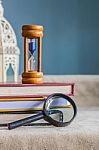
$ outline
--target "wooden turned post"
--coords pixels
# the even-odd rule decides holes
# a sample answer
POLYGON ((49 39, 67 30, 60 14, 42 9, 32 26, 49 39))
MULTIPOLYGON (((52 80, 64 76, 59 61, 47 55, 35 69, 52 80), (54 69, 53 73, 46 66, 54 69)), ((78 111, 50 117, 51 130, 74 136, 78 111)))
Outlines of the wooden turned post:
POLYGON ((38 72, 41 72, 41 62, 42 64, 41 60, 42 61, 41 57, 42 59, 42 38, 38 38, 38 72))
POLYGON ((22 83, 25 84, 36 84, 43 83, 43 72, 41 71, 42 61, 42 44, 43 30, 43 26, 33 25, 24 25, 22 28, 22 35, 24 38, 24 71, 22 75, 22 83), (37 41, 38 47, 37 45, 38 49, 38 63, 36 71, 34 68, 33 70, 34 63, 33 65, 33 60, 30 60, 30 71, 28 68, 28 57, 29 45, 28 41, 30 40, 31 42, 34 38, 35 41, 35 39, 39 40, 37 41))
POLYGON ((28 49, 27 38, 24 38, 24 72, 28 72, 28 49))

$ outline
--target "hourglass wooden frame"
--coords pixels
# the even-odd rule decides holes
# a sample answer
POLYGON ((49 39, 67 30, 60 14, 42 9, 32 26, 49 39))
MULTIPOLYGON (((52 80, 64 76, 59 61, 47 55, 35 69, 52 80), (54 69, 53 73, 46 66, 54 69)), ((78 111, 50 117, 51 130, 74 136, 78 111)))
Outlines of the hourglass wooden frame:
POLYGON ((41 71, 42 59, 42 44, 43 30, 43 26, 33 25, 25 25, 23 26, 22 27, 22 35, 24 38, 24 71, 22 75, 22 83, 25 84, 34 84, 43 83, 43 72, 41 71), (31 39, 29 40, 36 39, 37 39, 37 41, 38 47, 37 45, 38 50, 38 54, 37 59, 38 63, 37 64, 37 68, 36 70, 32 68, 32 70, 30 69, 29 71, 28 66, 28 55, 29 45, 28 40, 31 39))

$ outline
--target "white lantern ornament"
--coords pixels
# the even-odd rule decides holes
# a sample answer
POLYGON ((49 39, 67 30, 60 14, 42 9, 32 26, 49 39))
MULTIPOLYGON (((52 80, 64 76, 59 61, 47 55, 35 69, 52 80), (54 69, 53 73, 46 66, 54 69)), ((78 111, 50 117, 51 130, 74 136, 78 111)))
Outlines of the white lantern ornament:
POLYGON ((0 82, 5 82, 3 83, 7 82, 7 72, 9 68, 12 68, 13 72, 13 81, 11 82, 18 82, 19 70, 19 57, 20 51, 17 45, 17 42, 15 33, 11 25, 10 24, 3 15, 4 15, 4 9, 2 5, 2 0, 0 0, 0 82))

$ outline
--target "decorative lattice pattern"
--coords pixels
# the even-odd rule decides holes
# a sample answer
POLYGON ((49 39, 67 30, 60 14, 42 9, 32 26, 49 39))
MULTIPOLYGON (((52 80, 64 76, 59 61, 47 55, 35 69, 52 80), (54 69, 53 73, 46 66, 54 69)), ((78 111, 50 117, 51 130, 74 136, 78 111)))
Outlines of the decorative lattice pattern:
POLYGON ((11 65, 14 72, 14 81, 17 82, 18 75, 19 69, 19 57, 20 51, 17 45, 17 42, 15 33, 11 25, 10 24, 3 15, 4 9, 2 5, 2 1, 0 0, 0 62, 1 60, 0 64, 2 65, 0 72, 1 72, 2 80, 3 81, 0 81, 1 82, 6 82, 7 76, 7 70, 8 70, 10 65, 11 65))

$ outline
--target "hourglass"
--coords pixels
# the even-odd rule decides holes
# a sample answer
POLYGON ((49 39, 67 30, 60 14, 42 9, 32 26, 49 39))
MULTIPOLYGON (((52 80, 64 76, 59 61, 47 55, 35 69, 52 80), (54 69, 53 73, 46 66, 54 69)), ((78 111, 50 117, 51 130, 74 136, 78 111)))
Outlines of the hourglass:
POLYGON ((42 44, 43 30, 43 26, 33 25, 24 25, 22 28, 22 35, 24 38, 24 71, 22 75, 22 83, 25 84, 34 84, 43 83, 43 72, 41 71, 42 51, 42 44), (35 54, 37 51, 37 58, 36 60, 35 58, 35 54), (37 59, 37 68, 36 65, 36 61, 37 59))

